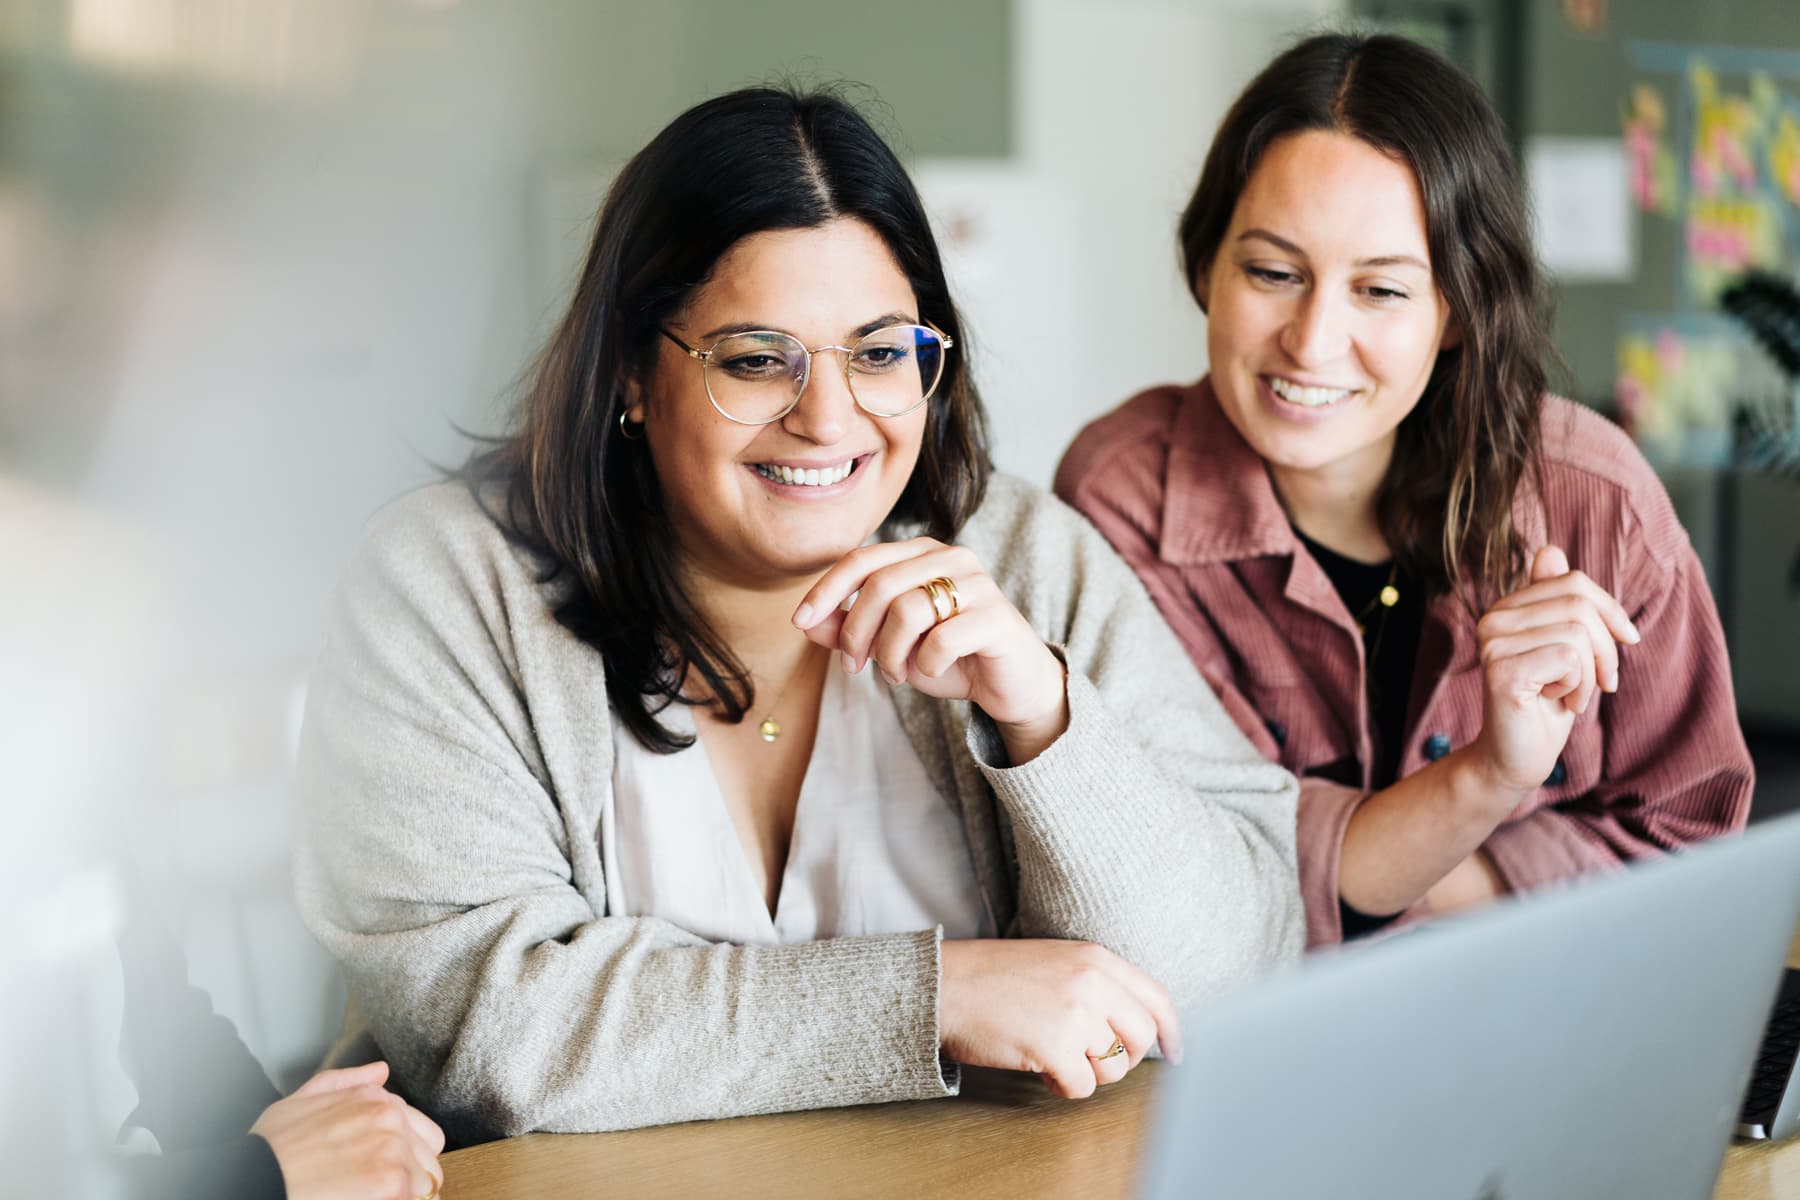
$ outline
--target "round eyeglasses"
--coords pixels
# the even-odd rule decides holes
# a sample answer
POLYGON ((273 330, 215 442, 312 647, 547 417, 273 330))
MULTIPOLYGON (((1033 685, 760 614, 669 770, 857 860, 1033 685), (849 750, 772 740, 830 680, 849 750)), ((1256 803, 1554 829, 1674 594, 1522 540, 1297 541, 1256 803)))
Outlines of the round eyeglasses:
POLYGON ((691 347, 666 328, 660 332, 686 354, 702 363, 705 388, 715 409, 727 419, 740 424, 759 425, 780 420, 797 406, 809 379, 813 356, 828 350, 841 352, 847 386, 858 407, 876 417, 899 417, 926 403, 942 378, 946 351, 954 344, 951 338, 928 325, 900 324, 875 329, 848 346, 829 345, 810 349, 791 335, 774 331, 752 331, 730 334, 703 351, 691 347))

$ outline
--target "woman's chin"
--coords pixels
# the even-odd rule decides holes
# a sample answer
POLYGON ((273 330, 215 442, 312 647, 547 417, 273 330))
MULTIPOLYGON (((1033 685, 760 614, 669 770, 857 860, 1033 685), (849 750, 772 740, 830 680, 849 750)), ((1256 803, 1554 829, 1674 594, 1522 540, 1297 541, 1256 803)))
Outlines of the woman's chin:
POLYGON ((775 579, 799 580, 815 578, 863 543, 868 535, 853 537, 846 534, 826 537, 788 539, 765 545, 753 557, 762 572, 775 579))
POLYGON ((1309 472, 1328 469, 1347 460, 1355 459, 1372 445, 1383 440, 1383 434, 1352 424, 1335 427, 1298 428, 1265 424, 1246 431, 1245 439, 1259 456, 1273 468, 1294 472, 1309 472))

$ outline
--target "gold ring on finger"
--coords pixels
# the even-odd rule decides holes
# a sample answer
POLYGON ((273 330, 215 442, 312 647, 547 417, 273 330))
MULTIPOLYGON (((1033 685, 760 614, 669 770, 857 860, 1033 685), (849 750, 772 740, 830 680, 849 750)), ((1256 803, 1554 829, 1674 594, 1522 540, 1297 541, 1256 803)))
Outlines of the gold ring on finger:
POLYGON ((1104 1061, 1126 1053, 1127 1048, 1121 1039, 1115 1039, 1111 1047, 1103 1054, 1094 1057, 1094 1061, 1104 1061))
POLYGON ((933 579, 920 586, 931 602, 934 614, 934 624, 941 624, 955 614, 957 606, 954 594, 943 587, 945 581, 941 579, 933 579))
POLYGON ((933 597, 934 609, 937 613, 939 623, 960 613, 960 595, 954 581, 948 577, 936 577, 925 586, 933 597), (939 603, 939 596, 947 598, 948 612, 939 603))

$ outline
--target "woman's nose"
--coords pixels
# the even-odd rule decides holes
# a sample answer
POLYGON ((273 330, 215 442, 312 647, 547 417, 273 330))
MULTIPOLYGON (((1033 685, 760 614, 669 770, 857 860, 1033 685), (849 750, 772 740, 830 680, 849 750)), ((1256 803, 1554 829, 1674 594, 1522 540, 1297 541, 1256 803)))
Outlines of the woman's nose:
POLYGON ((827 346, 814 350, 810 370, 798 402, 782 421, 785 430, 820 445, 830 445, 842 439, 853 424, 857 407, 840 359, 829 356, 848 354, 843 347, 827 346))
POLYGON ((1315 291, 1303 298, 1283 330, 1282 347, 1298 365, 1320 365, 1335 361, 1348 351, 1348 316, 1342 304, 1320 292, 1315 291))

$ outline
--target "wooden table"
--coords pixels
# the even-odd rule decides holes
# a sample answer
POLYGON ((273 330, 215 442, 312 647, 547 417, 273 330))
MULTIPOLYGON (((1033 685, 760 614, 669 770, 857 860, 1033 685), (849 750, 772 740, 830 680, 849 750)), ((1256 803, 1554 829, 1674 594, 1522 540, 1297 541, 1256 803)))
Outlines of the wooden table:
MULTIPOLYGON (((1149 1103, 1162 1063, 1145 1063, 1122 1081, 1082 1103, 1056 1100, 1033 1078, 967 1070, 961 1098, 756 1117, 591 1135, 530 1135, 446 1154, 444 1200, 501 1200, 608 1195, 640 1197, 729 1195, 735 1197, 885 1196, 916 1200, 942 1195, 1101 1198, 1131 1196, 1147 1132, 1149 1103)), ((1734 1143, 1728 1151, 1714 1200, 1800 1200, 1800 1137, 1780 1143, 1734 1143)), ((1800 967, 1800 939, 1797 935, 1789 963, 1800 967)))

